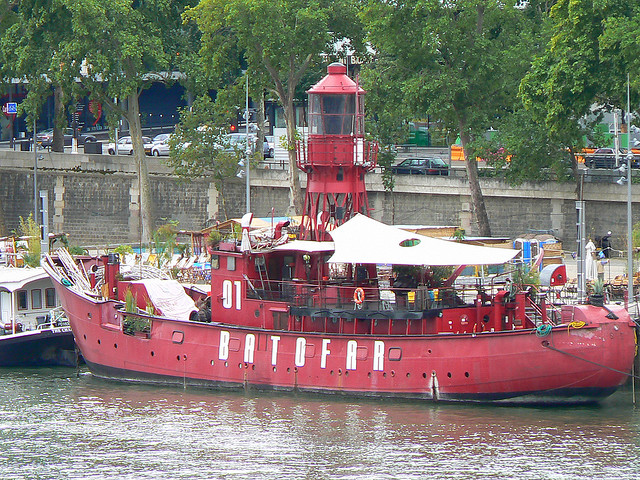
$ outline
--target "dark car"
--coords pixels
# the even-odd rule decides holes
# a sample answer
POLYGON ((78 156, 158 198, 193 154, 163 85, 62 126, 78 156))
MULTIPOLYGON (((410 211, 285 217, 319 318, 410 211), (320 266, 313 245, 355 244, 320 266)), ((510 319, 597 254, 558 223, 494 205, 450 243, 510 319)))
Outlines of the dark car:
MULTIPOLYGON (((597 149, 591 154, 587 154, 584 156, 585 160, 585 166, 588 168, 593 168, 612 169, 617 168, 616 161, 616 149, 606 147, 597 149)), ((617 159, 618 166, 627 164, 627 149, 622 148, 618 150, 617 159)), ((640 164, 637 156, 634 156, 631 160, 631 164, 632 168, 636 168, 640 167, 640 164)))
POLYGON ((397 174, 433 175, 449 175, 449 166, 442 158, 436 157, 432 157, 430 158, 413 158, 407 159, 392 167, 392 173, 397 174))
MULTIPOLYGON (((53 142, 53 129, 48 129, 37 134, 36 138, 38 143, 39 143, 44 147, 50 147, 53 142)), ((78 133, 78 145, 84 145, 85 142, 96 142, 96 137, 91 134, 78 133)), ((73 137, 73 129, 69 128, 63 129, 64 137, 64 146, 71 146, 73 137)))

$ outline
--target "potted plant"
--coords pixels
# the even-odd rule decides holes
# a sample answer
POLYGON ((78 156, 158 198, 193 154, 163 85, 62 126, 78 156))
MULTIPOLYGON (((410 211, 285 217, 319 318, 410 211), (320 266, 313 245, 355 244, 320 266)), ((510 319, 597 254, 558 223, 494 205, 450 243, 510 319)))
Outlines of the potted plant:
POLYGON ((589 296, 589 304, 596 306, 604 306, 604 282, 600 279, 596 279, 593 283, 591 287, 591 293, 589 296))

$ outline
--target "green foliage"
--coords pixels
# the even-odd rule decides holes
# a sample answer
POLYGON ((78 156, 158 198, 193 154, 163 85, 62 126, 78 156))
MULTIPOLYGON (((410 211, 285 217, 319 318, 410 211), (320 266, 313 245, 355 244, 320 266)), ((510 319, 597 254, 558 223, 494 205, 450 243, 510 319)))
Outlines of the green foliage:
POLYGON ((198 98, 191 107, 181 110, 181 119, 170 141, 171 154, 167 162, 176 174, 184 178, 192 178, 206 175, 212 177, 218 190, 224 193, 224 183, 235 176, 238 170, 238 162, 246 156, 240 145, 231 146, 226 136, 231 119, 235 118, 237 111, 235 107, 231 107, 221 99, 225 96, 220 92, 216 103, 207 95, 198 98))
MULTIPOLYGON (((513 108, 520 79, 528 66, 532 52, 528 41, 527 21, 521 10, 514 8, 515 1, 499 2, 478 2, 474 0, 458 0, 450 3, 438 0, 407 0, 396 2, 368 2, 361 13, 369 32, 368 38, 383 68, 374 78, 384 83, 390 91, 394 88, 401 93, 400 101, 418 117, 424 117, 428 114, 438 119, 445 130, 459 132, 463 147, 492 127, 504 115, 513 108)), ((478 179, 475 157, 471 155, 467 159, 467 170, 475 219, 482 236, 491 233, 478 179)), ((392 120, 395 115, 385 113, 392 120)))
MULTIPOLYGON (((135 315, 125 315, 123 321, 123 333, 131 335, 137 332, 150 332, 150 323, 149 319, 135 315)), ((129 288, 125 293, 125 302, 124 311, 130 313, 134 313, 138 312, 137 299, 129 288)), ((147 304, 147 309, 149 310, 148 306, 149 302, 147 304)))
POLYGON ((40 266, 41 246, 41 235, 40 228, 35 221, 32 214, 29 215, 26 220, 21 216, 19 218, 19 231, 21 236, 27 236, 28 252, 22 254, 25 263, 30 266, 35 267, 40 266))
POLYGON ((514 285, 517 289, 521 290, 525 289, 530 286, 534 286, 534 289, 537 289, 537 286, 540 285, 539 272, 536 268, 532 268, 528 265, 518 264, 516 269, 512 272, 512 281, 514 285))
POLYGON ((595 279, 591 285, 591 293, 597 295, 603 295, 604 293, 604 281, 600 279, 595 279))
POLYGON ((73 245, 67 248, 67 249, 71 255, 87 255, 87 251, 84 247, 73 245))
MULTIPOLYGON (((312 71, 326 58, 332 60, 350 48, 362 51, 362 30, 356 12, 357 4, 348 0, 278 0, 202 0, 196 7, 186 10, 185 20, 194 22, 202 33, 201 63, 207 78, 232 83, 225 77, 226 71, 239 76, 239 72, 246 67, 251 77, 256 79, 253 83, 252 90, 262 92, 266 89, 282 104, 287 130, 287 147, 293 146, 296 128, 294 102, 300 95, 299 88, 304 81, 307 72, 312 71)), ((301 210, 303 201, 298 175, 290 175, 290 204, 301 210)), ((289 154, 289 169, 295 171, 295 149, 289 154)))
POLYGON ((211 231, 210 231, 207 237, 207 245, 214 247, 218 245, 222 239, 223 238, 222 234, 218 231, 217 230, 213 230, 211 231))
POLYGON ((176 242, 178 231, 177 227, 179 223, 176 221, 169 221, 161 226, 153 233, 153 247, 157 255, 156 259, 157 263, 157 267, 161 265, 163 259, 170 260, 176 247, 176 242))
POLYGON ((460 228, 456 228, 453 235, 453 238, 458 241, 464 240, 466 237, 466 233, 465 229, 460 228))
POLYGON ((120 257, 122 259, 128 254, 133 254, 134 252, 133 248, 129 245, 119 245, 114 249, 114 253, 117 253, 120 257))
POLYGON ((137 300, 136 298, 130 289, 127 289, 125 293, 125 311, 131 313, 133 313, 137 312, 137 300))

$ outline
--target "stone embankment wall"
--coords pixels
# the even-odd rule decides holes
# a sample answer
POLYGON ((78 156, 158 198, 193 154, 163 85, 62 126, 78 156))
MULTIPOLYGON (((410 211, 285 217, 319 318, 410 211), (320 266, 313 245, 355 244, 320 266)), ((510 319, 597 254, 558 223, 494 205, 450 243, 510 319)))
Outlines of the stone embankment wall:
MULTIPOLYGON (((40 153, 37 171, 37 188, 48 192, 48 207, 50 231, 68 233, 73 244, 99 246, 138 242, 140 229, 138 198, 139 187, 133 158, 124 156, 40 153)), ((476 233, 472 220, 468 185, 463 171, 457 169, 451 177, 427 176, 398 176, 394 193, 384 192, 379 173, 368 174, 367 181, 372 216, 387 223, 402 225, 439 225, 462 226, 470 236, 476 233)), ((575 185, 549 182, 525 184, 515 188, 495 179, 483 179, 481 183, 494 236, 513 237, 528 233, 552 232, 564 242, 565 249, 574 251, 576 235, 575 185)), ((218 193, 213 182, 208 179, 198 179, 189 182, 175 177, 160 159, 148 157, 157 226, 170 221, 178 221, 179 229, 198 230, 216 220, 241 216, 245 208, 245 180, 231 179, 224 187, 224 197, 218 193)), ((27 217, 34 207, 34 154, 29 152, 0 151, 0 233, 8 234, 17 229, 20 216, 27 217)), ((586 183, 584 189, 587 217, 587 235, 602 236, 608 229, 613 232, 614 247, 624 249, 626 234, 626 187, 610 183, 586 183)), ((257 217, 286 214, 289 203, 287 174, 284 170, 260 169, 251 172, 251 209, 257 217)), ((633 202, 640 202, 640 187, 633 186, 633 202)), ((634 223, 638 219, 640 209, 634 209, 634 223)))

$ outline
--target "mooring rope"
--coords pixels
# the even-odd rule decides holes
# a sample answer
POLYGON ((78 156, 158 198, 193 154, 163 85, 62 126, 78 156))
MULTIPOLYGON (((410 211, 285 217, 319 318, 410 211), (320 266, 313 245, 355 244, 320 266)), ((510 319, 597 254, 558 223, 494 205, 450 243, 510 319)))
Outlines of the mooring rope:
POLYGON ((580 360, 587 362, 600 367, 608 369, 615 372, 623 374, 636 379, 640 379, 640 376, 630 373, 618 370, 613 368, 593 361, 573 354, 559 349, 550 345, 547 341, 543 342, 543 346, 549 349, 566 355, 574 358, 580 360))

